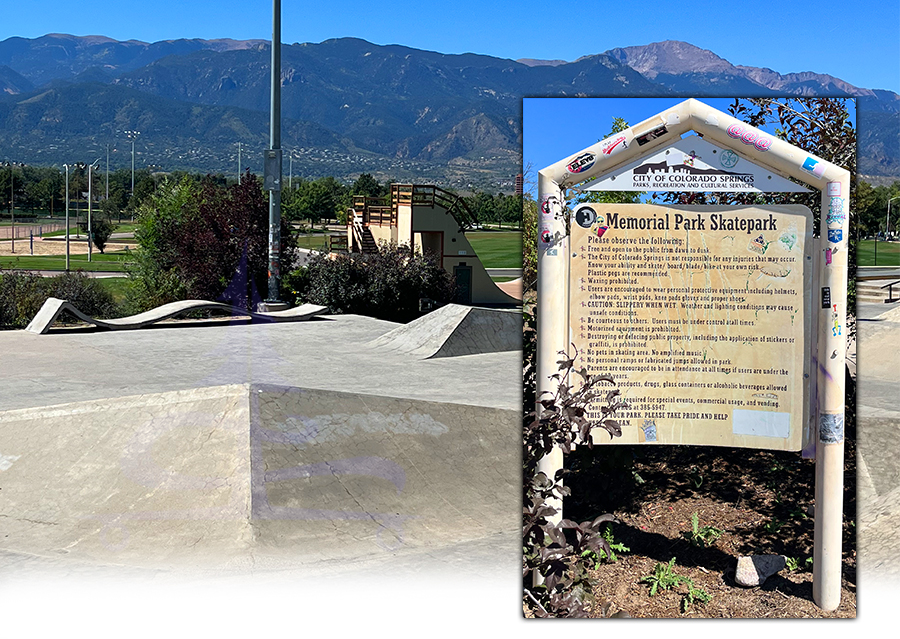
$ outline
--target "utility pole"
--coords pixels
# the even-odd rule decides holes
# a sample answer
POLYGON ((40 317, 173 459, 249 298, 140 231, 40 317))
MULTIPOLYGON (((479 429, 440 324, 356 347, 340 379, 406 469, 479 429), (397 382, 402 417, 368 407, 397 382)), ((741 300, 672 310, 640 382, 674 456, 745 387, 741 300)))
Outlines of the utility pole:
POLYGON ((70 262, 70 248, 69 225, 69 206, 70 202, 69 193, 69 164, 64 164, 66 175, 65 193, 66 195, 65 216, 66 222, 65 221, 66 229, 66 272, 69 272, 70 262))
POLYGON ((280 88, 281 64, 281 0, 273 0, 273 31, 271 45, 271 83, 270 106, 270 146, 265 155, 265 187, 269 192, 269 240, 268 263, 268 297, 262 305, 265 310, 276 310, 286 308, 286 304, 279 300, 280 272, 280 247, 282 155, 281 144, 281 92, 280 88))
POLYGON ((14 205, 14 192, 13 183, 14 179, 13 164, 10 164, 10 202, 11 224, 12 241, 11 246, 11 252, 15 254, 15 228, 14 205))
POLYGON ((88 213, 87 224, 88 246, 88 262, 92 261, 93 232, 92 225, 92 170, 99 165, 100 158, 97 158, 92 164, 88 166, 88 213))

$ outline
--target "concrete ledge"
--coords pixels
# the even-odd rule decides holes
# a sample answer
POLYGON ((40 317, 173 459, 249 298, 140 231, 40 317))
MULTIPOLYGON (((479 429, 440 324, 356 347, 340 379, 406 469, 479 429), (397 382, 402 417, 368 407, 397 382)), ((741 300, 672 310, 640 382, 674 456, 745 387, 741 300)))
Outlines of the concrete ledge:
POLYGON ((107 330, 130 330, 142 328, 153 324, 191 311, 202 310, 221 310, 235 315, 248 316, 254 319, 273 322, 286 321, 302 321, 323 313, 328 309, 323 306, 305 304, 291 309, 269 312, 253 312, 227 304, 202 300, 187 300, 169 303, 139 314, 122 318, 104 320, 91 317, 83 313, 68 301, 52 297, 47 299, 42 307, 29 324, 25 330, 37 334, 46 334, 61 313, 67 311, 82 321, 107 330))

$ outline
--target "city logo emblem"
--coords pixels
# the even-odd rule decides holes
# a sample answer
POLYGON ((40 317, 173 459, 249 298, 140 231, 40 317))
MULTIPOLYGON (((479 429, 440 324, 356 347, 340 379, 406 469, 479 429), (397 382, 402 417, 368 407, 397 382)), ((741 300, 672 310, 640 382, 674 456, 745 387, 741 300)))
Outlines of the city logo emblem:
POLYGON ((841 242, 842 238, 842 229, 828 229, 828 240, 833 243, 837 243, 841 242))

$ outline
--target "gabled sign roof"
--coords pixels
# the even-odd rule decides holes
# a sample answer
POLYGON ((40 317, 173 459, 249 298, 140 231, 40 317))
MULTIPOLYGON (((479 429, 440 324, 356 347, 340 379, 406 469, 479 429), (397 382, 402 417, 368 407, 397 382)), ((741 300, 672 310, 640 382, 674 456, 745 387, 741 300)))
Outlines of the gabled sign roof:
MULTIPOLYGON (((806 188, 791 181, 771 170, 756 164, 737 152, 719 146, 694 135, 674 141, 670 145, 590 181, 584 190, 593 191, 652 191, 783 192, 809 192, 806 188)), ((582 161, 587 161, 591 155, 587 153, 582 161)), ((617 144, 625 144, 623 139, 617 144)))
MULTIPOLYGON (((626 170, 627 165, 677 145, 684 134, 694 131, 707 142, 729 149, 742 161, 751 162, 774 176, 790 177, 821 191, 828 182, 840 180, 846 175, 845 170, 695 99, 688 99, 646 120, 585 149, 540 171, 540 175, 563 188, 576 187, 593 179, 601 179, 626 170)), ((616 185, 615 190, 625 190, 616 185)))

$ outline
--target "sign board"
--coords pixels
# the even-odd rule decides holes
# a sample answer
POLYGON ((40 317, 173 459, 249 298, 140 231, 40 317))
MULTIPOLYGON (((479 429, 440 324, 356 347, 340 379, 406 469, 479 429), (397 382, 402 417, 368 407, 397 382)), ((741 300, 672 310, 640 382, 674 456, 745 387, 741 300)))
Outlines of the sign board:
MULTIPOLYGON (((581 204, 571 214, 569 336, 590 374, 611 373, 630 408, 615 414, 624 431, 613 443, 633 444, 646 443, 714 445, 800 451, 809 412, 809 378, 812 308, 819 300, 812 300, 812 214, 805 206, 717 206, 669 207, 646 204, 581 204)), ((599 419, 602 402, 598 400, 588 413, 599 419)), ((609 442, 605 433, 596 436, 595 443, 609 442)))
POLYGON ((264 153, 264 184, 263 189, 267 191, 281 191, 282 161, 282 153, 281 149, 267 149, 264 153))
POLYGON ((806 188, 748 160, 734 151, 720 147, 694 135, 676 141, 651 155, 629 163, 622 168, 591 181, 585 190, 592 191, 626 191, 757 192, 809 192, 806 188))

